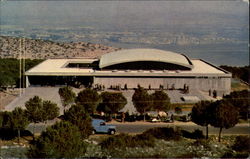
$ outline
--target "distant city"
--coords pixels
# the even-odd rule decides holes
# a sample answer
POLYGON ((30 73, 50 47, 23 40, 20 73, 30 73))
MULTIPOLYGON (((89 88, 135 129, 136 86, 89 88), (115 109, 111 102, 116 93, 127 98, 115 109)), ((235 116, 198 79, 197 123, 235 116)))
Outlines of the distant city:
MULTIPOLYGON (((173 32, 162 31, 161 29, 148 29, 142 28, 137 30, 121 31, 110 31, 100 30, 89 27, 67 28, 68 27, 60 28, 34 28, 27 30, 25 30, 22 28, 15 27, 14 29, 11 27, 6 27, 0 30, 0 34, 5 36, 9 36, 26 37, 34 39, 41 39, 55 41, 59 42, 82 41, 88 41, 94 43, 114 43, 129 44, 156 45, 188 45, 211 44, 232 43, 236 44, 247 43, 247 41, 236 38, 230 37, 230 38, 218 35, 218 33, 214 32, 208 33, 210 34, 199 35, 199 32, 195 33, 198 35, 191 35, 191 33, 173 32)), ((232 28, 233 34, 235 35, 241 31, 236 29, 238 28, 232 28)))

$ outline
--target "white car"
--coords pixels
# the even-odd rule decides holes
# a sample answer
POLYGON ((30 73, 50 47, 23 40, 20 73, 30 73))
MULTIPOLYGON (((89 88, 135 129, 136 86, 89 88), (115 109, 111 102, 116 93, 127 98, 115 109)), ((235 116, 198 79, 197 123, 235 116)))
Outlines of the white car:
POLYGON ((150 121, 153 122, 160 122, 162 120, 156 119, 158 118, 154 118, 150 121))

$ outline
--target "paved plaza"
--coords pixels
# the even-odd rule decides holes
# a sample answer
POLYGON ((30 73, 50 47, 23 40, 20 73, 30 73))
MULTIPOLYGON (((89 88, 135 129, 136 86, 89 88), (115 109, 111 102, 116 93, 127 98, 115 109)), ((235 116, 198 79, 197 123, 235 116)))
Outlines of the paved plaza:
MULTIPOLYGON (((24 108, 25 106, 25 102, 29 100, 31 98, 35 96, 38 96, 44 100, 49 100, 57 104, 60 108, 60 114, 63 114, 63 108, 58 91, 60 87, 29 87, 25 89, 24 88, 24 93, 20 96, 15 99, 9 104, 5 107, 5 110, 10 111, 14 110, 15 107, 20 107, 24 108)), ((184 94, 181 90, 165 90, 165 91, 168 95, 170 98, 171 103, 177 103, 188 104, 191 102, 189 101, 184 101, 182 98, 183 96, 198 97, 199 100, 217 100, 209 96, 207 92, 203 92, 198 90, 190 90, 188 94, 184 94)), ((133 107, 132 97, 134 93, 134 90, 122 90, 123 95, 125 96, 127 100, 127 104, 121 111, 125 112, 129 112, 129 114, 135 114, 136 110, 134 106, 133 107)), ((72 89, 77 93, 83 89, 72 89)), ((150 94, 154 92, 154 90, 150 90, 149 92, 150 94)), ((107 90, 105 91, 109 91, 111 90, 107 90)))

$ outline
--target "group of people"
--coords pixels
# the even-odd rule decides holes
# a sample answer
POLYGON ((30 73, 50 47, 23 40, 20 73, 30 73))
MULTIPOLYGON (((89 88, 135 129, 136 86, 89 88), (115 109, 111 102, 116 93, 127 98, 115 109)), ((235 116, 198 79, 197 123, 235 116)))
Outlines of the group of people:
POLYGON ((94 87, 94 89, 100 91, 104 91, 105 90, 105 86, 100 84, 95 84, 94 87))
POLYGON ((211 91, 213 90, 209 89, 209 96, 213 96, 213 98, 217 98, 217 91, 215 90, 211 91))

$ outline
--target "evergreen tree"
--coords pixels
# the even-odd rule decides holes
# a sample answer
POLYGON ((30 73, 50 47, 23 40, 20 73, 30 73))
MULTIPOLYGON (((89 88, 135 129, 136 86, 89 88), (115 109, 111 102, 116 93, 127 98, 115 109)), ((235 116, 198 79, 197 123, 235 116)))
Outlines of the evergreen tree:
MULTIPOLYGON (((33 136, 34 134, 35 130, 35 124, 41 122, 48 121, 46 120, 51 120, 55 118, 59 115, 59 109, 56 104, 50 101, 42 101, 41 97, 35 96, 33 98, 29 99, 30 100, 25 103, 27 117, 30 122, 34 123, 33 130, 33 136)), ((34 138, 34 136, 32 137, 34 138)))
POLYGON ((241 91, 236 91, 232 92, 228 95, 224 96, 223 100, 224 99, 227 100, 237 108, 239 112, 240 118, 247 120, 249 118, 250 114, 249 108, 250 98, 250 91, 248 90, 245 90, 241 91))
POLYGON ((201 126, 205 126, 206 128, 206 139, 208 139, 208 125, 210 124, 212 117, 211 102, 209 101, 201 101, 197 103, 196 103, 192 109, 191 118, 192 121, 197 124, 201 126))
POLYGON ((86 147, 87 147, 86 143, 83 142, 82 137, 80 133, 78 128, 74 125, 68 122, 60 122, 47 128, 45 132, 44 130, 41 135, 32 145, 27 154, 28 158, 78 158, 82 156, 86 151, 86 147))
POLYGON ((65 112, 64 119, 65 120, 70 122, 78 127, 81 133, 83 138, 87 138, 92 132, 93 127, 92 129, 91 119, 89 115, 81 105, 73 105, 69 110, 65 112))
POLYGON ((103 112, 111 114, 118 113, 118 111, 122 109, 127 104, 127 100, 123 95, 122 93, 112 92, 104 92, 101 94, 102 100, 103 101, 99 104, 98 109, 99 111, 103 111, 103 112))
POLYGON ((53 120, 55 118, 59 116, 59 107, 57 107, 57 104, 47 100, 45 101, 43 101, 43 108, 42 106, 43 112, 43 120, 45 121, 49 120, 53 120))
POLYGON ((34 98, 28 99, 30 100, 25 103, 25 104, 27 116, 29 120, 30 121, 34 123, 42 122, 43 120, 43 112, 42 107, 43 109, 43 103, 41 98, 37 96, 32 97, 34 98))
POLYGON ((62 103, 64 107, 64 111, 65 113, 65 109, 69 104, 74 102, 76 96, 71 87, 65 86, 67 87, 63 87, 59 89, 59 93, 62 103))
POLYGON ((90 113, 94 114, 94 113, 96 110, 97 106, 99 103, 101 99, 100 95, 96 92, 98 91, 88 88, 78 93, 78 95, 76 99, 76 102, 78 105, 82 105, 87 112, 90 113))
POLYGON ((164 91, 160 90, 161 91, 156 91, 150 96, 152 96, 153 104, 153 109, 159 111, 165 111, 165 112, 169 110, 170 108, 170 99, 166 93, 164 91))
POLYGON ((10 128, 10 121, 9 123, 11 116, 11 112, 3 111, 5 112, 0 112, 0 128, 10 128))
POLYGON ((43 108, 43 104, 42 99, 37 96, 34 96, 34 97, 30 99, 25 103, 26 111, 27 116, 29 121, 33 123, 34 123, 33 128, 33 138, 34 140, 35 125, 36 123, 43 122, 44 120, 43 108))
POLYGON ((227 129, 235 126, 238 122, 238 117, 239 113, 237 109, 229 102, 225 100, 220 100, 222 101, 217 101, 213 103, 212 104, 212 113, 211 124, 212 126, 220 128, 219 133, 219 141, 220 143, 222 128, 226 128, 227 129))
POLYGON ((0 81, 0 87, 6 87, 15 85, 15 81, 13 77, 12 78, 9 74, 5 74, 0 72, 0 78, 1 76, 0 81))
POLYGON ((25 129, 29 123, 28 119, 24 110, 19 107, 16 107, 11 113, 9 123, 10 121, 10 127, 12 130, 16 130, 18 133, 18 143, 20 143, 20 131, 25 129))
POLYGON ((138 89, 136 89, 132 97, 132 100, 134 105, 136 109, 139 113, 144 115, 144 122, 145 120, 145 112, 151 109, 152 103, 152 99, 151 97, 145 89, 139 86, 138 89))
MULTIPOLYGON (((0 87, 2 87, 11 86, 16 84, 19 88, 20 74, 19 70, 21 69, 22 71, 21 71, 22 73, 21 78, 23 78, 23 72, 22 67, 20 69, 19 61, 20 63, 19 59, 9 58, 3 58, 5 59, 0 58, 0 87)), ((25 71, 33 67, 39 63, 43 61, 44 60, 38 59, 33 59, 35 60, 27 59, 25 61, 25 71)))

